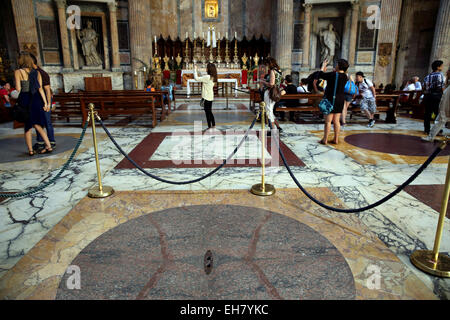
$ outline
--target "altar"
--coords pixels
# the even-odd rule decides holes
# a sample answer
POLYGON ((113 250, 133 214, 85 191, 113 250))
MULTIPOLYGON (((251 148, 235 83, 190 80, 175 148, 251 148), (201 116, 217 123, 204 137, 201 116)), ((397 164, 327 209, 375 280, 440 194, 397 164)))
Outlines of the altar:
MULTIPOLYGON (((236 87, 241 86, 242 72, 240 69, 218 68, 217 71, 218 76, 218 80, 223 79, 229 79, 234 81, 231 82, 235 82, 233 79, 237 80, 236 81, 236 87)), ((182 86, 184 87, 188 87, 188 80, 192 80, 194 79, 193 70, 182 70, 181 74, 182 82, 182 86)), ((198 76, 207 75, 206 68, 201 68, 199 69, 198 70, 198 76)))

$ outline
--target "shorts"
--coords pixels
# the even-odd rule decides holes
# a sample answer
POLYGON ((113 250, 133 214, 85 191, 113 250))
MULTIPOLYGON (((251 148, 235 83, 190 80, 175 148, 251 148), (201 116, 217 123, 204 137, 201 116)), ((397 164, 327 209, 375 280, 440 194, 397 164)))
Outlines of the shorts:
POLYGON ((353 95, 348 94, 344 94, 345 97, 344 98, 346 102, 350 102, 353 101, 353 95))
POLYGON ((376 113, 377 108, 375 99, 372 98, 372 99, 363 98, 361 102, 361 107, 360 105, 361 111, 365 111, 366 110, 373 114, 376 113))

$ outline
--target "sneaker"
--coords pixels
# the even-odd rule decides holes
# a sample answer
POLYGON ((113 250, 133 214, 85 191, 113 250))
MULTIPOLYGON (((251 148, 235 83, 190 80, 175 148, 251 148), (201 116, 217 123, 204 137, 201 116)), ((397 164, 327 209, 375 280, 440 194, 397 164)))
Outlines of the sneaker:
POLYGON ((428 136, 426 137, 425 137, 420 138, 424 141, 428 142, 432 142, 434 140, 430 139, 432 138, 428 136))
POLYGON ((56 146, 56 142, 50 142, 51 144, 52 149, 55 149, 56 146))
POLYGON ((370 121, 367 127, 371 128, 374 127, 375 123, 375 120, 370 120, 370 121))

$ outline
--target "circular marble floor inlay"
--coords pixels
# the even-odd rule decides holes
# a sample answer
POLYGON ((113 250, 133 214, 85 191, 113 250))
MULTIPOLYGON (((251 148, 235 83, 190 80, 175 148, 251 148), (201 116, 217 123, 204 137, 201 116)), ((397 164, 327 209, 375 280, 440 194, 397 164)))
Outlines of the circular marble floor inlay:
MULTIPOLYGON (((345 138, 345 142, 360 148, 366 149, 378 152, 408 156, 430 156, 439 145, 438 143, 433 143, 422 141, 420 137, 400 134, 380 133, 362 133, 360 134, 356 134, 350 135, 345 138)), ((439 156, 446 156, 450 155, 450 148, 448 147, 440 153, 439 156)))
POLYGON ((345 259, 331 242, 308 226, 288 217, 261 209, 227 205, 212 206, 198 206, 174 208, 142 216, 118 226, 102 235, 89 244, 70 264, 80 267, 81 289, 68 289, 67 282, 72 283, 68 273, 63 276, 57 294, 57 299, 355 299, 355 287, 352 273, 345 259), (213 266, 209 275, 205 273, 205 254, 208 250, 212 254, 213 266))
MULTIPOLYGON (((0 163, 14 162, 19 161, 31 160, 45 157, 68 151, 73 149, 76 145, 78 138, 73 137, 69 136, 55 136, 56 143, 56 147, 52 153, 41 155, 37 154, 31 158, 28 154, 28 150, 23 137, 10 138, 0 139, 0 149, 5 151, 0 153, 0 163)), ((33 144, 37 141, 33 141, 33 144)))

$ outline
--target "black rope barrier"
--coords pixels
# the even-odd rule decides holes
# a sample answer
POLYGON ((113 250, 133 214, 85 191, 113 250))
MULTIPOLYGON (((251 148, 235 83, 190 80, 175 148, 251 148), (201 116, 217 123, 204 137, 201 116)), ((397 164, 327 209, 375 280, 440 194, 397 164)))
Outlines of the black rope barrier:
MULTIPOLYGON (((372 204, 362 208, 354 209, 347 209, 335 208, 327 205, 321 202, 308 193, 306 189, 302 186, 293 173, 289 165, 279 144, 277 139, 275 139, 279 152, 284 164, 290 175, 293 180, 299 188, 310 200, 314 202, 321 207, 331 211, 342 213, 358 213, 369 210, 375 208, 384 203, 388 201, 395 196, 416 179, 431 163, 438 155, 442 151, 442 147, 438 147, 418 170, 406 181, 394 191, 382 199, 372 204)), ((270 129, 272 130, 272 124, 270 120, 268 120, 270 129)))
POLYGON ((257 118, 256 116, 243 138, 238 145, 230 155, 227 159, 224 160, 222 164, 204 176, 193 180, 185 181, 180 182, 167 180, 154 175, 150 173, 137 164, 119 145, 115 139, 114 139, 109 131, 104 124, 100 117, 97 116, 97 119, 100 123, 105 132, 121 154, 129 161, 140 171, 147 176, 156 180, 162 182, 175 185, 183 185, 192 184, 203 180, 211 176, 223 168, 227 163, 237 152, 247 138, 250 132, 253 128, 256 122, 257 118))
POLYGON ((89 118, 83 127, 82 132, 74 149, 72 153, 67 161, 63 166, 59 172, 51 179, 34 188, 29 191, 25 192, 10 194, 12 193, 0 193, 0 198, 20 198, 28 196, 38 192, 42 190, 59 179, 63 172, 67 169, 69 165, 73 160, 84 138, 87 127, 89 123, 89 118))

